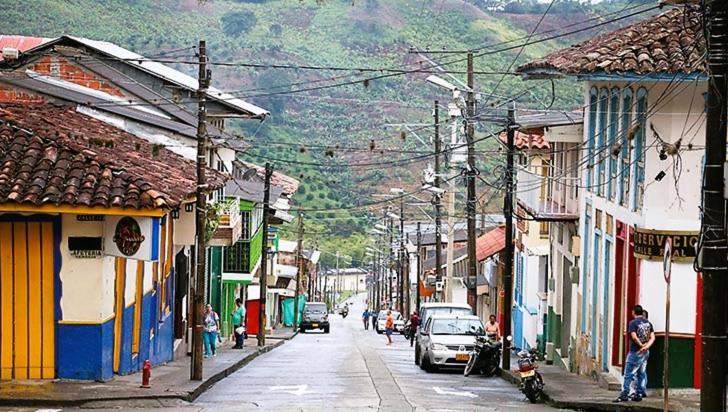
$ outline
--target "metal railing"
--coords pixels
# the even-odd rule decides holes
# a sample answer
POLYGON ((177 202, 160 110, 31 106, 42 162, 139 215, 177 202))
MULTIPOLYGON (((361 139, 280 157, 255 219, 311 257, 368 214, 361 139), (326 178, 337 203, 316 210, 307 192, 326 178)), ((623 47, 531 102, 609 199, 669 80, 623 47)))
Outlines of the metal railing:
POLYGON ((540 176, 532 171, 528 171, 521 167, 517 173, 518 183, 516 197, 520 204, 525 208, 536 218, 544 218, 573 217, 578 216, 578 193, 577 189, 579 182, 577 177, 560 177, 554 178, 546 176, 540 176))

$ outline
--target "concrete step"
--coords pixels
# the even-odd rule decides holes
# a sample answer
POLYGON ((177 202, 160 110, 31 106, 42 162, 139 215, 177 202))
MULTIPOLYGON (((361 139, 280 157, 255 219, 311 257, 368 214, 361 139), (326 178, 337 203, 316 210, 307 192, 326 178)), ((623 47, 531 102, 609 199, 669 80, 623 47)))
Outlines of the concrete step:
POLYGON ((610 391, 620 391, 622 386, 621 382, 618 378, 608 373, 600 373, 598 379, 598 384, 600 388, 606 389, 610 391))

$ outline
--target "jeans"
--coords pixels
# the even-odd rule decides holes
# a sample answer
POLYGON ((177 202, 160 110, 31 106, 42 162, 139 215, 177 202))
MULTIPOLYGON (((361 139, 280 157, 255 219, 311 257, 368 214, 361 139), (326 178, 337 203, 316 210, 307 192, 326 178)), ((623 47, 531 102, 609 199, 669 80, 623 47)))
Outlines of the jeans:
POLYGON ((365 330, 368 330, 369 320, 369 318, 364 318, 363 321, 365 330))
MULTIPOLYGON (((234 332, 235 338, 235 344, 233 348, 243 348, 244 346, 244 340, 245 336, 243 332, 243 334, 239 334, 236 332, 234 332)), ((241 326, 242 325, 235 325, 233 330, 235 331, 235 330, 241 326)))
POLYGON ((204 356, 209 357, 207 356, 215 355, 216 351, 217 337, 218 332, 212 332, 204 331, 203 335, 204 351, 204 356))
POLYGON ((633 352, 629 352, 624 367, 624 380, 622 392, 620 394, 620 398, 627 398, 633 381, 636 383, 636 391, 638 395, 644 395, 645 393, 647 379, 646 376, 646 367, 649 356, 649 351, 643 353, 633 352))

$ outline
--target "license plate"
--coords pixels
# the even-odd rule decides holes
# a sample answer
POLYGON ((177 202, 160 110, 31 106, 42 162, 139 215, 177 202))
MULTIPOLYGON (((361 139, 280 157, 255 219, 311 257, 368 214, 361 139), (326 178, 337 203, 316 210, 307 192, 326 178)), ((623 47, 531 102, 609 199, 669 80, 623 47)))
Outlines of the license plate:
POLYGON ((456 361, 468 361, 470 356, 469 353, 457 353, 455 357, 456 361))
POLYGON ((535 370, 530 370, 532 371, 521 372, 521 378, 523 378, 530 377, 535 375, 535 370))
POLYGON ((312 326, 313 328, 317 328, 318 327, 318 323, 313 323, 312 326))

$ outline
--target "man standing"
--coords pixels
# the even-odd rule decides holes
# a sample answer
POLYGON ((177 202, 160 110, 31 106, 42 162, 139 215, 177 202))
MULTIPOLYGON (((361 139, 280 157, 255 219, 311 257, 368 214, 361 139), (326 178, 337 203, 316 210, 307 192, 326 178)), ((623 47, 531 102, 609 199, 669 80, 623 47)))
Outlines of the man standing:
POLYGON ((393 332, 394 326, 394 320, 391 309, 387 311, 387 315, 385 323, 385 330, 388 341, 387 345, 391 345, 392 344, 392 340, 391 336, 393 332))
POLYGON ((410 346, 412 347, 418 327, 420 323, 420 320, 418 315, 416 311, 413 311, 411 316, 410 317, 410 346))
POLYGON ((378 312, 375 308, 370 314, 372 322, 372 327, 375 332, 377 328, 377 324, 378 312))
POLYGON ((368 330, 369 320, 370 316, 370 313, 366 307, 362 315, 362 322, 363 320, 365 330, 368 330))
POLYGON ((614 402, 625 402, 631 400, 638 402, 646 395, 645 391, 646 383, 646 366, 649 356, 649 349, 655 341, 654 329, 652 325, 648 320, 644 318, 644 310, 640 305, 636 305, 632 311, 634 319, 629 322, 628 329, 630 348, 625 364, 624 371, 625 371, 623 389, 619 396, 614 402), (630 398, 629 393, 632 382, 636 380, 636 393, 630 398))

